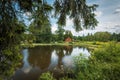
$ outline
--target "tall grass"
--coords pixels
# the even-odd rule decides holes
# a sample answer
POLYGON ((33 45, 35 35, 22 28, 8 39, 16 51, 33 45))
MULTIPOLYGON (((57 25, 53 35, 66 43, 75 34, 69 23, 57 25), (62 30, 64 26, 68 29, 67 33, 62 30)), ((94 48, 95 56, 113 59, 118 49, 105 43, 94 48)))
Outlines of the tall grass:
POLYGON ((100 65, 100 69, 102 70, 102 75, 104 76, 105 80, 119 80, 120 78, 120 44, 118 44, 115 42, 110 42, 110 43, 104 46, 104 48, 95 50, 92 56, 95 58, 96 62, 100 65))

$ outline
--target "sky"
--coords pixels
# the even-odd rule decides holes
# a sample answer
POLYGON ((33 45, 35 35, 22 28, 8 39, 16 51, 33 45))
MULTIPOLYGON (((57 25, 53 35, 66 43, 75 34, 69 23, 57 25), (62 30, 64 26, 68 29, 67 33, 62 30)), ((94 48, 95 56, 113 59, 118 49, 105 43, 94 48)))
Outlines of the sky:
MULTIPOLYGON (((73 29, 73 24, 72 19, 71 21, 68 17, 66 21, 66 26, 63 28, 66 30, 70 30, 73 34, 73 35, 77 36, 81 36, 86 35, 89 33, 93 33, 103 31, 101 32, 107 31, 113 33, 113 32, 120 33, 120 0, 86 0, 88 5, 94 4, 98 4, 99 6, 95 12, 96 16, 97 19, 99 23, 98 22, 98 26, 96 26, 94 30, 84 30, 77 32, 73 29)), ((52 22, 52 32, 55 33, 53 32, 58 29, 57 28, 56 20, 52 19, 51 24, 52 22)))

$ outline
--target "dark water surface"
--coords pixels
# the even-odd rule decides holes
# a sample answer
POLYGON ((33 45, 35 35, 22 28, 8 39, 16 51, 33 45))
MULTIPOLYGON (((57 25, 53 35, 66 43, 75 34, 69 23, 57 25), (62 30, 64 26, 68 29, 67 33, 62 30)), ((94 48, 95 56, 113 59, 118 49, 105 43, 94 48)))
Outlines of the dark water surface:
POLYGON ((55 74, 59 73, 62 69, 62 68, 67 69, 67 68, 71 68, 71 69, 75 67, 75 65, 73 59, 74 56, 79 56, 80 53, 82 53, 87 56, 91 55, 90 54, 89 51, 85 48, 80 47, 66 46, 38 46, 40 47, 36 47, 28 49, 23 49, 22 53, 23 57, 23 65, 16 71, 14 77, 13 75, 13 80, 38 80, 38 79, 41 74, 41 73, 49 71, 54 72, 55 74))

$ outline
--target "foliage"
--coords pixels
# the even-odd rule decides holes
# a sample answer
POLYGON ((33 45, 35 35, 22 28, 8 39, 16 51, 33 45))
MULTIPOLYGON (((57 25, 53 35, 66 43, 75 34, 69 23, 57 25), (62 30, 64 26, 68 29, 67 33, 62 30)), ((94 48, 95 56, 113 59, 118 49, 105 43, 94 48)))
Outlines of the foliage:
MULTIPOLYGON (((35 4, 35 1, 33 7, 32 5, 33 9, 31 17, 32 16, 31 20, 32 19, 34 19, 32 23, 34 27, 35 28, 40 29, 44 29, 44 27, 49 26, 49 28, 51 24, 50 23, 49 16, 52 9, 52 6, 49 5, 46 1, 47 0, 40 0, 42 2, 36 2, 35 4)), ((38 1, 39 1, 39 0, 35 0, 38 1)))
POLYGON ((110 38, 110 40, 119 41, 120 43, 120 32, 119 34, 113 33, 110 38))
POLYGON ((55 77, 54 79, 52 74, 49 73, 51 72, 45 72, 47 73, 43 73, 40 77, 39 80, 56 80, 55 77))
POLYGON ((0 23, 1 29, 0 34, 2 34, 0 37, 0 69, 1 67, 0 72, 0 74, 3 74, 1 75, 0 76, 4 78, 6 75, 6 77, 8 76, 9 78, 14 71, 16 66, 18 66, 19 62, 21 58, 20 51, 20 45, 19 45, 22 38, 22 35, 25 30, 24 28, 25 26, 24 24, 19 22, 16 20, 11 20, 10 23, 7 23, 3 21, 4 22, 0 21, 0 23))
POLYGON ((20 53, 17 53, 21 50, 19 50, 19 46, 13 46, 13 47, 5 49, 4 51, 3 49, 4 57, 1 58, 0 67, 0 69, 1 67, 0 72, 2 75, 0 75, 1 77, 6 78, 8 77, 9 79, 10 77, 13 73, 16 67, 20 64, 19 61, 21 60, 21 56, 20 53), (4 75, 6 76, 1 76, 4 75), (15 50, 14 51, 14 49, 15 49, 15 50), (8 67, 8 65, 9 65, 9 66, 8 67))
POLYGON ((78 79, 85 80, 119 80, 120 76, 119 78, 120 68, 119 70, 120 64, 119 66, 120 62, 120 45, 115 42, 112 42, 104 46, 104 48, 95 50, 94 53, 92 53, 90 57, 86 57, 85 55, 79 54, 81 55, 77 57, 76 56, 74 60, 76 65, 76 69, 75 72, 76 76, 75 80, 80 80, 78 79))
POLYGON ((67 15, 71 18, 73 19, 74 25, 75 30, 78 31, 82 30, 82 26, 83 27, 87 29, 92 27, 92 28, 96 26, 97 24, 97 20, 95 19, 95 15, 94 11, 97 9, 95 8, 99 5, 94 4, 94 5, 89 6, 86 4, 86 0, 55 0, 54 5, 55 13, 55 17, 58 17, 58 24, 61 26, 65 26, 66 20, 66 15, 67 15))
POLYGON ((31 25, 29 28, 31 34, 28 34, 34 36, 36 39, 35 38, 34 42, 39 43, 50 43, 52 38, 52 34, 51 30, 50 25, 45 25, 45 27, 43 23, 44 28, 41 28, 41 29, 37 27, 31 25))
POLYGON ((108 41, 110 38, 111 34, 107 32, 96 32, 94 35, 94 39, 97 41, 108 41))
POLYGON ((63 41, 64 39, 64 33, 65 31, 62 27, 58 26, 58 31, 57 29, 56 33, 58 36, 57 42, 58 41, 63 41))
POLYGON ((51 24, 49 18, 50 13, 52 9, 52 7, 45 1, 42 2, 34 3, 34 7, 35 5, 34 10, 35 11, 33 11, 31 16, 35 19, 33 21, 30 25, 29 28, 29 32, 32 34, 34 34, 32 35, 36 37, 36 41, 35 42, 39 43, 37 42, 41 43, 42 41, 42 43, 47 42, 45 43, 51 42, 51 33, 52 35, 51 31, 51 27, 50 29, 51 24))
POLYGON ((76 80, 80 80, 78 79, 85 80, 89 80, 87 79, 92 80, 102 80, 103 78, 101 77, 103 77, 101 73, 101 70, 98 63, 93 59, 91 58, 87 58, 85 55, 81 54, 79 55, 81 56, 75 57, 76 69, 75 73, 76 75, 76 80))
POLYGON ((61 80, 75 80, 67 77, 65 77, 60 79, 61 80))
POLYGON ((67 30, 66 30, 65 32, 64 39, 68 38, 69 36, 72 40, 73 36, 72 34, 71 31, 67 30))
POLYGON ((84 36, 77 36, 79 37, 75 36, 74 37, 75 40, 86 41, 100 41, 104 42, 111 41, 120 41, 120 34, 112 33, 114 34, 107 32, 97 32, 94 34, 89 34, 89 32, 87 36, 82 35, 84 36))
POLYGON ((98 50, 95 51, 93 55, 97 62, 101 65, 102 73, 105 77, 106 80, 119 80, 120 76, 119 77, 120 69, 120 64, 119 66, 120 62, 120 45, 114 42, 111 43, 107 45, 102 49, 98 50))

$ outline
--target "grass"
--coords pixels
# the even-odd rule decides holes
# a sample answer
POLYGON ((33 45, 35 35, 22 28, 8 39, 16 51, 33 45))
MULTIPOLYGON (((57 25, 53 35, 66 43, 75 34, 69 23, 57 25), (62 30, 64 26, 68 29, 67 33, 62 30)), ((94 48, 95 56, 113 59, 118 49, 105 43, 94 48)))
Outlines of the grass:
MULTIPOLYGON (((57 43, 59 42, 51 43, 24 43, 26 44, 22 43, 22 45, 21 43, 22 47, 28 48, 29 47, 42 46, 51 46, 53 45, 62 46, 60 45, 65 46, 70 46, 68 45, 74 46, 78 46, 85 47, 92 50, 99 48, 103 48, 105 44, 111 43, 109 42, 104 42, 90 41, 80 41, 78 42, 65 42, 57 43)), ((119 41, 118 44, 120 44, 119 41)))

